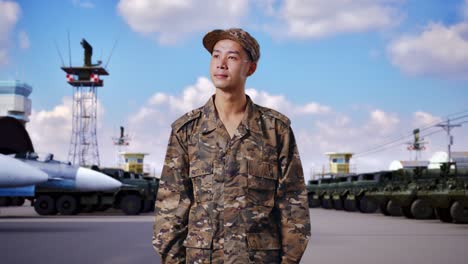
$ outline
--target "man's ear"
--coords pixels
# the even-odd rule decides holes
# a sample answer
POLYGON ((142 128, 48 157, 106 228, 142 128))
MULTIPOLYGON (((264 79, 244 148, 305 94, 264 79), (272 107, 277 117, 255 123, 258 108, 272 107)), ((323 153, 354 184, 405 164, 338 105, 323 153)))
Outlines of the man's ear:
POLYGON ((247 73, 247 76, 251 76, 256 70, 257 66, 257 63, 255 62, 251 62, 250 65, 249 69, 247 73))

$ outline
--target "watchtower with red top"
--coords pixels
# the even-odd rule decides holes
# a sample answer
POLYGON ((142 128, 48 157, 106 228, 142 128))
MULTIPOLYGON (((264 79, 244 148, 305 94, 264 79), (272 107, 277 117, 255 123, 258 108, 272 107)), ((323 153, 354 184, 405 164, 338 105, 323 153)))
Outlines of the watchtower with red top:
POLYGON ((100 165, 99 154, 97 139, 97 87, 103 87, 104 83, 99 77, 109 75, 105 68, 101 67, 101 60, 92 65, 92 46, 83 38, 81 44, 84 49, 84 64, 80 67, 60 67, 66 74, 67 81, 73 88, 73 103, 72 132, 68 156, 68 160, 73 164, 81 166, 85 166, 100 165))

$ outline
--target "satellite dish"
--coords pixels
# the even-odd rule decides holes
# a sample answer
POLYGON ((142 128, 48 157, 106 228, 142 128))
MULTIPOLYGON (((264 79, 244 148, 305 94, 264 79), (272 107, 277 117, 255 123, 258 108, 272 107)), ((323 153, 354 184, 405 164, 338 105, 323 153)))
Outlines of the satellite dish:
POLYGON ((403 167, 402 163, 398 160, 394 160, 394 162, 393 160, 389 166, 389 170, 393 171, 398 170, 403 168, 403 167))

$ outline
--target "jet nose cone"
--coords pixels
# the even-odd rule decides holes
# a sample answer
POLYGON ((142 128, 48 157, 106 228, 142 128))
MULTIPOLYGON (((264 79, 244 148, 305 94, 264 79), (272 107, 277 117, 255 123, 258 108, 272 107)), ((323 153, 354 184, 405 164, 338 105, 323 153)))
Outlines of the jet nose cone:
POLYGON ((120 188, 122 184, 118 181, 102 173, 89 169, 80 167, 77 172, 76 177, 76 188, 80 190, 87 191, 103 191, 114 190, 120 188))
POLYGON ((11 157, 0 154, 0 187, 18 187, 31 185, 38 184, 44 182, 48 180, 48 175, 44 172, 40 170, 21 161, 11 157))

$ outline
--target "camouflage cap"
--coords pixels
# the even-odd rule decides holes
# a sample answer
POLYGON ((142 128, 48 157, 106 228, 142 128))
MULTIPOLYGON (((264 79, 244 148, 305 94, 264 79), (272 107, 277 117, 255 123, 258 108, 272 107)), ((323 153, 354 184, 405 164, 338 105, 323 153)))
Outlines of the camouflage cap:
POLYGON ((240 44, 246 51, 252 61, 257 62, 260 57, 260 47, 257 41, 247 32, 242 29, 238 28, 233 28, 225 30, 217 29, 210 32, 205 35, 203 39, 203 44, 206 49, 212 54, 213 48, 218 41, 225 39, 233 40, 240 44))

